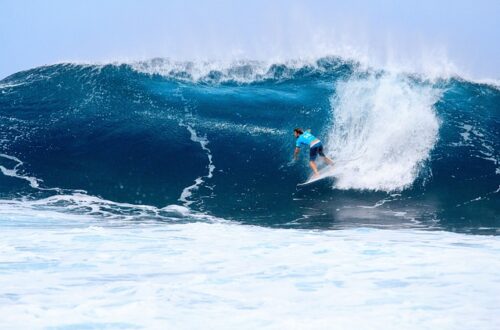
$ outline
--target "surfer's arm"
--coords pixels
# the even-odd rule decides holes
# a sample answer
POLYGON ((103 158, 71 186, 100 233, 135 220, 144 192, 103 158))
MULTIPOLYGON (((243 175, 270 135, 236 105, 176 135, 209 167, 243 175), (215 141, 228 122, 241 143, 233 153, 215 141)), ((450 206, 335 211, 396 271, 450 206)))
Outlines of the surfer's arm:
POLYGON ((298 155, 300 152, 300 148, 298 147, 296 147, 293 155, 294 160, 297 160, 298 159, 298 155))

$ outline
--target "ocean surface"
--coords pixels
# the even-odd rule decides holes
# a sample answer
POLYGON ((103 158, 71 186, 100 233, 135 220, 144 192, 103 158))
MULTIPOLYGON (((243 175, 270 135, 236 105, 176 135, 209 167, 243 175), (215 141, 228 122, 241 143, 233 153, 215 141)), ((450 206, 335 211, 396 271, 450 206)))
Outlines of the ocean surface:
POLYGON ((336 57, 325 57, 314 60, 267 63, 257 61, 213 62, 177 62, 165 59, 103 65, 66 63, 40 67, 16 73, 0 81, 0 328, 94 329, 183 328, 346 329, 499 329, 500 323, 500 89, 497 85, 469 81, 458 76, 440 78, 378 70, 336 57), (304 187, 296 187, 310 176, 307 151, 293 163, 294 127, 309 129, 324 142, 325 152, 334 162, 329 178, 304 187))

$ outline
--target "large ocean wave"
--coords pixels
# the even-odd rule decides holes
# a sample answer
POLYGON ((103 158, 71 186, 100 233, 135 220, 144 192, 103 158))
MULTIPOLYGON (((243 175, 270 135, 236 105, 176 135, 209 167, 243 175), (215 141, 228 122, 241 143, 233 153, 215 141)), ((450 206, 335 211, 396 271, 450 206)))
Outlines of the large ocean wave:
POLYGON ((355 62, 329 57, 316 60, 268 64, 255 61, 243 61, 226 64, 211 62, 175 62, 163 59, 127 64, 90 65, 58 64, 16 73, 0 81, 0 197, 3 207, 56 209, 60 211, 116 217, 131 216, 178 220, 186 216, 215 217, 268 226, 327 228, 363 225, 384 226, 421 226, 497 233, 498 227, 498 195, 500 188, 499 144, 500 138, 500 92, 497 87, 454 78, 428 79, 424 76, 389 72, 362 67, 355 62), (298 190, 295 185, 309 176, 305 152, 298 164, 290 162, 294 143, 292 129, 297 126, 310 129, 325 142, 326 153, 336 162, 330 179, 298 190))

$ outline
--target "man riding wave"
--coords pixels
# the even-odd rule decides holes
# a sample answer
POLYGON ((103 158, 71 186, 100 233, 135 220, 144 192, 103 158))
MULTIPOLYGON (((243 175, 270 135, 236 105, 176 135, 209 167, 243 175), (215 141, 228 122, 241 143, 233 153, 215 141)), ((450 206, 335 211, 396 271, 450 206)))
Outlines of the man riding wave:
POLYGON ((296 139, 296 145, 293 157, 297 161, 301 146, 309 147, 310 159, 309 164, 313 171, 315 176, 319 175, 319 173, 315 161, 318 155, 322 157, 323 161, 330 165, 333 165, 333 161, 324 155, 323 146, 320 140, 313 135, 308 130, 304 132, 301 128, 294 128, 294 135, 296 139))

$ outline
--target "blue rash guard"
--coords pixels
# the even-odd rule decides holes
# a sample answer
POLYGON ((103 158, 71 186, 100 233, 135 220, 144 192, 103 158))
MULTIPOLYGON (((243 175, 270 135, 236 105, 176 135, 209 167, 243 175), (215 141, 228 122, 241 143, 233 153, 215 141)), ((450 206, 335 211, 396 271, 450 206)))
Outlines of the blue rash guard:
POLYGON ((318 154, 323 157, 325 157, 324 153, 323 152, 323 147, 321 141, 314 136, 310 133, 306 131, 297 138, 296 143, 296 147, 299 148, 303 145, 310 147, 310 159, 311 161, 315 161, 318 155, 318 154), (315 140, 319 140, 313 145, 310 144, 315 140))
POLYGON ((307 131, 302 134, 296 139, 296 147, 300 149, 301 145, 305 145, 309 147, 311 142, 317 139, 317 138, 307 131))

